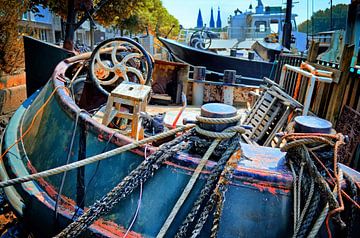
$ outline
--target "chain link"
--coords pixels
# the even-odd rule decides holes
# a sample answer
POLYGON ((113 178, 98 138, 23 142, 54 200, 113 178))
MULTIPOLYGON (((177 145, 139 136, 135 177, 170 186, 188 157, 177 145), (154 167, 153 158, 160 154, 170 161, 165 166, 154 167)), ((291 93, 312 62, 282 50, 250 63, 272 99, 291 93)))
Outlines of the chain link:
POLYGON ((153 154, 145 160, 106 195, 96 202, 82 215, 78 219, 72 223, 55 237, 75 237, 79 235, 96 220, 110 212, 118 203, 132 193, 140 184, 145 182, 154 175, 154 172, 159 169, 164 161, 172 157, 179 151, 185 149, 189 145, 186 143, 181 143, 184 141, 193 133, 193 129, 179 137, 163 145, 153 154))
POLYGON ((215 193, 211 193, 216 186, 220 176, 224 170, 227 163, 231 157, 232 154, 239 148, 240 144, 240 136, 236 136, 227 142, 229 145, 227 149, 212 170, 207 180, 205 185, 201 191, 199 197, 195 202, 191 210, 188 214, 175 236, 177 238, 183 238, 188 237, 188 230, 196 219, 198 216, 197 222, 193 231, 192 230, 193 236, 197 236, 200 232, 204 223, 205 223, 216 202, 217 197, 215 193), (203 205, 206 200, 206 206, 203 205), (199 215, 200 211, 202 213, 199 215))

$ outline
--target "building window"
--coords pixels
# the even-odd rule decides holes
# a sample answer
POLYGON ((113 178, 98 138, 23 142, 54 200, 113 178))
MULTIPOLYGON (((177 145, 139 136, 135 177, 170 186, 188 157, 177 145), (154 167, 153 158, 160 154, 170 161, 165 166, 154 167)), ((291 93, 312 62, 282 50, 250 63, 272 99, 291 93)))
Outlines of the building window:
POLYGON ((255 24, 256 32, 266 32, 266 21, 256 21, 255 24))
POLYGON ((28 12, 24 12, 26 13, 23 13, 22 18, 22 20, 28 20, 28 12))
POLYGON ((40 29, 40 30, 39 34, 40 32, 39 38, 40 36, 40 40, 45 41, 47 41, 47 31, 44 29, 40 29))
POLYGON ((276 19, 271 19, 270 22, 270 28, 272 33, 279 33, 279 28, 278 30, 279 25, 279 21, 276 19))

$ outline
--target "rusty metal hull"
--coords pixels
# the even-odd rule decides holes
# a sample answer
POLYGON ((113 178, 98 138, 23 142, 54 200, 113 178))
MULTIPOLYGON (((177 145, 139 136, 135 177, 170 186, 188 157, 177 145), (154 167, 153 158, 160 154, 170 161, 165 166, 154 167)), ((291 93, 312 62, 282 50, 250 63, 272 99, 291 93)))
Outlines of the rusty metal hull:
MULTIPOLYGON (((249 146, 243 143, 242 149, 248 160, 241 160, 236 169, 234 178, 228 190, 220 225, 219 237, 289 237, 292 229, 292 199, 290 194, 292 177, 284 163, 284 154, 276 149, 249 146)), ((2 180, 19 177, 65 164, 78 108, 63 86, 63 82, 57 78, 67 69, 67 63, 63 62, 58 65, 52 78, 39 93, 39 90, 19 108, 11 120, 4 135, 1 151, 3 152, 15 142, 22 132, 24 132, 33 124, 28 134, 8 152, 1 163, 0 172, 2 180), (34 116, 49 97, 56 87, 55 95, 33 121, 34 116)), ((55 216, 55 201, 59 191, 62 174, 7 188, 6 193, 11 204, 33 232, 40 237, 50 237, 58 232, 73 220, 75 211, 82 212, 77 207, 82 200, 87 207, 107 193, 143 160, 143 147, 94 164, 84 167, 84 178, 86 189, 83 199, 79 202, 78 177, 79 170, 72 171, 67 174, 62 194, 62 201, 58 208, 58 217, 55 216)), ((144 186, 140 212, 128 237, 155 237, 180 195, 195 168, 199 162, 199 158, 183 152, 167 162, 144 186)), ((129 138, 118 134, 113 135, 114 131, 96 122, 86 112, 80 115, 70 162, 79 160, 80 142, 85 129, 86 158, 107 150, 132 142, 129 138)), ((133 194, 118 204, 110 214, 97 221, 86 231, 85 236, 119 237, 124 235, 135 213, 140 191, 136 190, 133 194)), ((215 162, 209 161, 190 195, 169 230, 168 237, 172 237, 191 208, 215 162)), ((211 221, 208 221, 200 237, 209 237, 211 221)), ((150 154, 157 148, 150 148, 150 154)))

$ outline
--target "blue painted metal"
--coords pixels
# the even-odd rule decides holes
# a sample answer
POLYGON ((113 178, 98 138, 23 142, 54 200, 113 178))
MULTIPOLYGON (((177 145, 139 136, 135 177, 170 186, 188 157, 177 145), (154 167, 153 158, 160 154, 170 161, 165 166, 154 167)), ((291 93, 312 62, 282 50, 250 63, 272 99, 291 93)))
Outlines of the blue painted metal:
POLYGON ((307 133, 324 133, 328 134, 331 133, 332 123, 324 119, 312 116, 298 116, 294 118, 295 124, 295 130, 296 132, 307 133))
MULTIPOLYGON (((241 149, 232 156, 242 156, 234 172, 234 177, 229 186, 220 223, 219 237, 289 237, 292 232, 292 197, 290 193, 292 186, 292 176, 285 164, 284 154, 277 149, 241 144, 241 149)), ((23 140, 14 146, 4 158, 0 169, 2 180, 6 179, 3 175, 18 177, 64 164, 66 160, 76 113, 79 109, 65 89, 59 87, 54 96, 35 121, 28 134, 23 140)), ((70 223, 76 208, 76 184, 77 170, 68 173, 63 191, 63 201, 60 205, 58 220, 54 216, 55 201, 62 176, 58 175, 43 179, 11 187, 18 195, 16 200, 9 196, 10 203, 14 206, 20 201, 22 205, 18 212, 38 237, 50 237, 70 223)), ((200 158, 182 151, 175 157, 166 162, 143 187, 143 194, 140 212, 132 229, 132 236, 154 237, 166 219, 199 162, 200 158)), ((86 208, 109 191, 143 160, 143 147, 113 157, 96 164, 86 165, 84 178, 87 185, 85 197, 86 208)), ((52 78, 41 91, 30 98, 19 108, 10 122, 4 136, 1 153, 13 144, 19 136, 20 130, 25 131, 31 123, 36 113, 55 88, 64 85, 57 76, 64 73, 69 65, 63 61, 57 67, 52 78)), ((139 188, 133 193, 117 205, 110 213, 87 230, 85 236, 91 237, 94 232, 106 237, 123 236, 134 215, 139 197, 139 188)), ((85 113, 81 113, 79 119, 87 128, 86 147, 86 156, 102 153, 110 137, 109 149, 129 143, 131 140, 98 123, 85 113)), ((173 237, 182 221, 190 210, 215 162, 210 160, 206 165, 192 191, 177 215, 168 233, 168 237, 173 237)), ((230 108, 220 108, 214 105, 204 107, 211 115, 216 114, 233 115, 234 111, 230 108)), ((71 161, 76 161, 78 157, 80 130, 78 126, 76 133, 71 161)), ((211 218, 206 225, 200 237, 209 237, 211 218)), ((154 152, 157 148, 150 148, 150 153, 154 152)))

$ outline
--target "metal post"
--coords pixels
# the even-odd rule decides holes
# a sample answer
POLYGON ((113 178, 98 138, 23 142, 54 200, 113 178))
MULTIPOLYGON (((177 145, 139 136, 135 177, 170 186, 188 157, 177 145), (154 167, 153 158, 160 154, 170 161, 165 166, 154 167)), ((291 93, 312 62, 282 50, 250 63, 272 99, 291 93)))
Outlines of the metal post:
POLYGON ((93 52, 94 48, 94 40, 95 42, 94 35, 94 29, 95 27, 91 21, 90 23, 90 48, 93 52))
POLYGON ((68 12, 66 26, 65 34, 65 38, 63 47, 66 49, 71 50, 71 51, 74 50, 74 43, 75 25, 76 13, 74 4, 75 0, 68 0, 68 12))
POLYGON ((292 8, 292 0, 287 0, 285 21, 283 28, 283 34, 282 45, 288 49, 290 49, 291 41, 291 34, 292 26, 291 22, 292 8))
POLYGON ((232 107, 234 99, 234 97, 233 99, 234 91, 234 86, 226 84, 234 84, 236 79, 236 71, 234 70, 225 70, 224 73, 224 79, 223 77, 224 85, 223 89, 224 97, 224 104, 231 105, 232 107))
POLYGON ((204 92, 204 83, 206 75, 206 67, 194 67, 194 71, 193 76, 194 79, 193 83, 193 87, 192 104, 197 106, 201 106, 203 104, 204 92))

